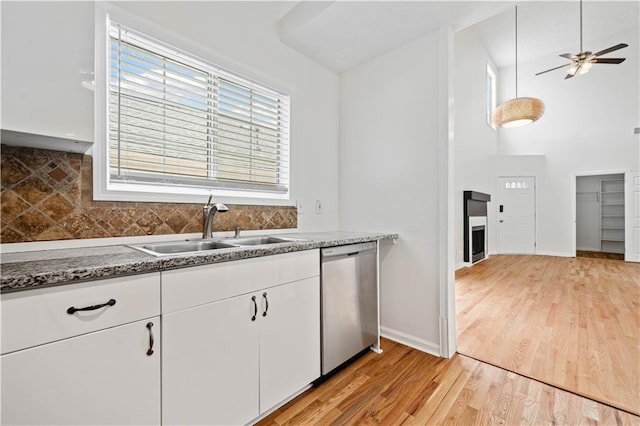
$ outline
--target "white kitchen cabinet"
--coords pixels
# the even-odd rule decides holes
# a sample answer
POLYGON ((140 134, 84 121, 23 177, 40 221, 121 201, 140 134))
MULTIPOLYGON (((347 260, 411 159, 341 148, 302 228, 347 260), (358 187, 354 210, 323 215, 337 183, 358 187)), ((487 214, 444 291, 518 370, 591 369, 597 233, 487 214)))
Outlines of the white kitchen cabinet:
POLYGON ((163 423, 167 425, 184 424, 244 424, 257 416, 259 411, 258 376, 259 339, 257 323, 251 320, 254 306, 250 295, 245 295, 163 315, 163 361, 162 370, 163 384, 162 407, 163 423))
POLYGON ((2 355, 2 425, 30 424, 35 425, 73 425, 160 424, 160 356, 159 352, 160 324, 159 316, 152 318, 2 355), (150 343, 150 327, 155 339, 153 353, 148 354, 150 343))
POLYGON ((163 386, 162 407, 164 424, 246 424, 304 387, 320 376, 320 332, 319 253, 314 250, 303 254, 295 253, 260 258, 255 264, 251 260, 172 271, 162 275, 163 306, 179 309, 173 312, 163 312, 163 386), (234 281, 244 294, 234 295, 232 290, 234 281), (177 292, 181 282, 182 292, 177 292), (196 298, 190 291, 200 295, 196 298))
POLYGON ((269 306, 266 316, 260 317, 260 403, 261 413, 268 410, 320 376, 320 315, 319 276, 303 280, 267 289, 260 293, 261 301, 260 316, 265 312, 267 300, 269 306))
POLYGON ((5 294, 2 295, 1 420, 4 425, 23 424, 160 424, 160 401, 160 273, 154 273, 5 294))

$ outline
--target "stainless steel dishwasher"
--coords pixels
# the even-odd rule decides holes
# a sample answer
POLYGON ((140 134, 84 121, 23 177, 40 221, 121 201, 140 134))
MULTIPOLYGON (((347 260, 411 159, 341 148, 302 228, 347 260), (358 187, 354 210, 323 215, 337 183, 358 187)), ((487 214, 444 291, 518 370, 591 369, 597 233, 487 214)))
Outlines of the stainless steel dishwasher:
POLYGON ((322 342, 321 373, 325 375, 361 351, 378 342, 377 252, 377 242, 370 242, 321 249, 321 306, 322 342))

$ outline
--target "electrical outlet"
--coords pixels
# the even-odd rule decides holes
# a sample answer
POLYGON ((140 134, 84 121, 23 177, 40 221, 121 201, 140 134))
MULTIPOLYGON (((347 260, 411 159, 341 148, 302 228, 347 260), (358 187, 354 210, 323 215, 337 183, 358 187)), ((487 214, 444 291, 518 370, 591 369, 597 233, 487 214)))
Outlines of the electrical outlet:
POLYGON ((323 203, 321 201, 317 200, 316 203, 316 214, 322 214, 323 212, 323 203))

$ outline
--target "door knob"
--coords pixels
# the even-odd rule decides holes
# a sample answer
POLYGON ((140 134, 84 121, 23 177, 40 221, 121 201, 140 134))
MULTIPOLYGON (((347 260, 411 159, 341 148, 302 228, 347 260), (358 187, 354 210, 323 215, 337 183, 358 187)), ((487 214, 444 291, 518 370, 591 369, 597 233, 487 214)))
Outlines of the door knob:
POLYGON ((503 220, 499 220, 500 223, 503 223, 505 221, 503 220))

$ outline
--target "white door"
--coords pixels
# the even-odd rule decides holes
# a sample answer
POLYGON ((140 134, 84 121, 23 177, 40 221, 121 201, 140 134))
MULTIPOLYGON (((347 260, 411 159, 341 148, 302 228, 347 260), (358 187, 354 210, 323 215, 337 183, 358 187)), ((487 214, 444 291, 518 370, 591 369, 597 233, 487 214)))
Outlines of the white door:
POLYGON ((261 306, 260 313, 260 407, 262 413, 304 387, 320 376, 320 291, 319 276, 267 289, 259 293, 261 306))
POLYGON ((2 364, 2 413, 1 424, 58 425, 139 425, 160 424, 160 317, 148 319, 3 355, 0 359, 2 364), (148 354, 150 339, 148 323, 153 323, 150 327, 154 337, 153 353, 148 354))
POLYGON ((627 220, 627 230, 626 240, 625 261, 634 262, 640 262, 640 173, 632 173, 627 180, 628 180, 627 200, 631 200, 631 204, 627 209, 627 213, 631 218, 631 220, 627 220))
POLYGON ((248 294, 168 314, 163 317, 163 333, 164 340, 162 366, 162 424, 169 425, 205 424, 223 424, 228 425, 245 424, 259 415, 258 385, 259 366, 258 353, 259 331, 258 294, 248 294), (255 305, 251 297, 255 297, 255 305))
POLYGON ((498 182, 498 198, 497 229, 498 253, 529 254, 535 253, 535 177, 499 177, 498 182))

